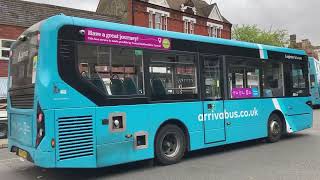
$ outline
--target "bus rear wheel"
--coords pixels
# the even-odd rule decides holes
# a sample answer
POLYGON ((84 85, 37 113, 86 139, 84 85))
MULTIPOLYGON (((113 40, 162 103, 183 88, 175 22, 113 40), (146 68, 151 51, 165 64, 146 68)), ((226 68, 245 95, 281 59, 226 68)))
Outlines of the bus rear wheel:
POLYGON ((283 129, 283 124, 280 116, 276 114, 272 114, 269 118, 268 123, 268 134, 267 141, 271 143, 273 143, 279 141, 282 135, 283 129))
POLYGON ((157 161, 162 165, 167 165, 174 164, 180 161, 183 157, 186 150, 186 138, 184 133, 182 129, 176 125, 168 124, 161 128, 158 133, 155 140, 155 156, 157 161))

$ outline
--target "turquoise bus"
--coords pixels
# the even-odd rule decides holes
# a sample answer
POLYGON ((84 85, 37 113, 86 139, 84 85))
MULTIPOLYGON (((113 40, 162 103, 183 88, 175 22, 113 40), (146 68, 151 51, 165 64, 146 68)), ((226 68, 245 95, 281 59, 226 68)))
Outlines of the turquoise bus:
POLYGON ((312 103, 314 107, 319 107, 320 105, 320 64, 319 60, 316 59, 312 57, 309 57, 309 62, 310 80, 310 88, 312 100, 312 103))
POLYGON ((297 132, 312 127, 312 113, 309 87, 308 58, 304 51, 235 41, 152 29, 108 22, 57 15, 32 26, 21 35, 12 47, 9 69, 8 112, 9 122, 8 147, 9 151, 32 162, 38 166, 48 168, 95 168, 154 158, 161 164, 167 165, 179 162, 187 152, 195 150, 266 137, 269 142, 277 142, 283 134, 297 132))

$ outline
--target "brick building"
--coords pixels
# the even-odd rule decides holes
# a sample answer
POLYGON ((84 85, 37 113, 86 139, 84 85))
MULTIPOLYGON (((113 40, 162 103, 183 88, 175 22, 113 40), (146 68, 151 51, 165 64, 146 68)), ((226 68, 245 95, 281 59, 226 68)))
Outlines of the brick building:
POLYGON ((311 41, 308 39, 304 39, 299 42, 297 41, 297 37, 294 33, 293 35, 290 35, 290 42, 289 47, 299 49, 305 50, 308 55, 308 56, 313 57, 317 59, 319 59, 320 57, 320 47, 312 45, 311 41))
MULTIPOLYGON (((36 3, 23 1, 19 0, 0 0, 0 90, 5 89, 8 71, 8 62, 11 44, 15 41, 22 32, 32 25, 38 22, 51 16, 56 15, 60 13, 67 15, 87 18, 108 21, 121 22, 121 19, 115 15, 111 16, 103 15, 93 12, 62 7, 50 5, 36 3)), ((4 96, 4 92, 0 92, 0 96, 4 96)))
POLYGON ((218 4, 209 4, 202 0, 101 0, 96 11, 100 14, 107 14, 111 13, 120 15, 122 17, 122 21, 128 24, 139 26, 186 33, 193 34, 216 37, 220 38, 231 39, 231 32, 232 24, 225 18, 221 14, 217 5, 218 4))

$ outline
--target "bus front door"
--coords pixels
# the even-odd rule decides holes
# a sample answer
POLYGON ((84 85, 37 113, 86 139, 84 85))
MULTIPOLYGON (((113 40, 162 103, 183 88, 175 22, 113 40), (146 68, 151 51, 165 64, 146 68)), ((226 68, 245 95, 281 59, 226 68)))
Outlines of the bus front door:
POLYGON ((204 129, 205 143, 211 143, 224 141, 226 140, 225 127, 224 106, 224 102, 222 96, 223 86, 222 80, 223 76, 222 59, 217 56, 202 56, 202 62, 203 74, 202 81, 204 94, 203 109, 203 114, 199 120, 203 121, 204 125, 204 129))

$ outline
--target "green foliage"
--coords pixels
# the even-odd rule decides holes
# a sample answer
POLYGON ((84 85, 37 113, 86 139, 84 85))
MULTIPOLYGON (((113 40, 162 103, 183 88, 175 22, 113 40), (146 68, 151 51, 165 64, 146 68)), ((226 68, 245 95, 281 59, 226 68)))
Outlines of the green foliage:
POLYGON ((265 30, 261 29, 256 25, 244 25, 238 26, 240 25, 236 25, 233 27, 232 34, 232 38, 241 41, 270 45, 277 46, 285 47, 288 43, 289 42, 289 38, 288 31, 286 30, 272 30, 270 27, 270 30, 265 30))

